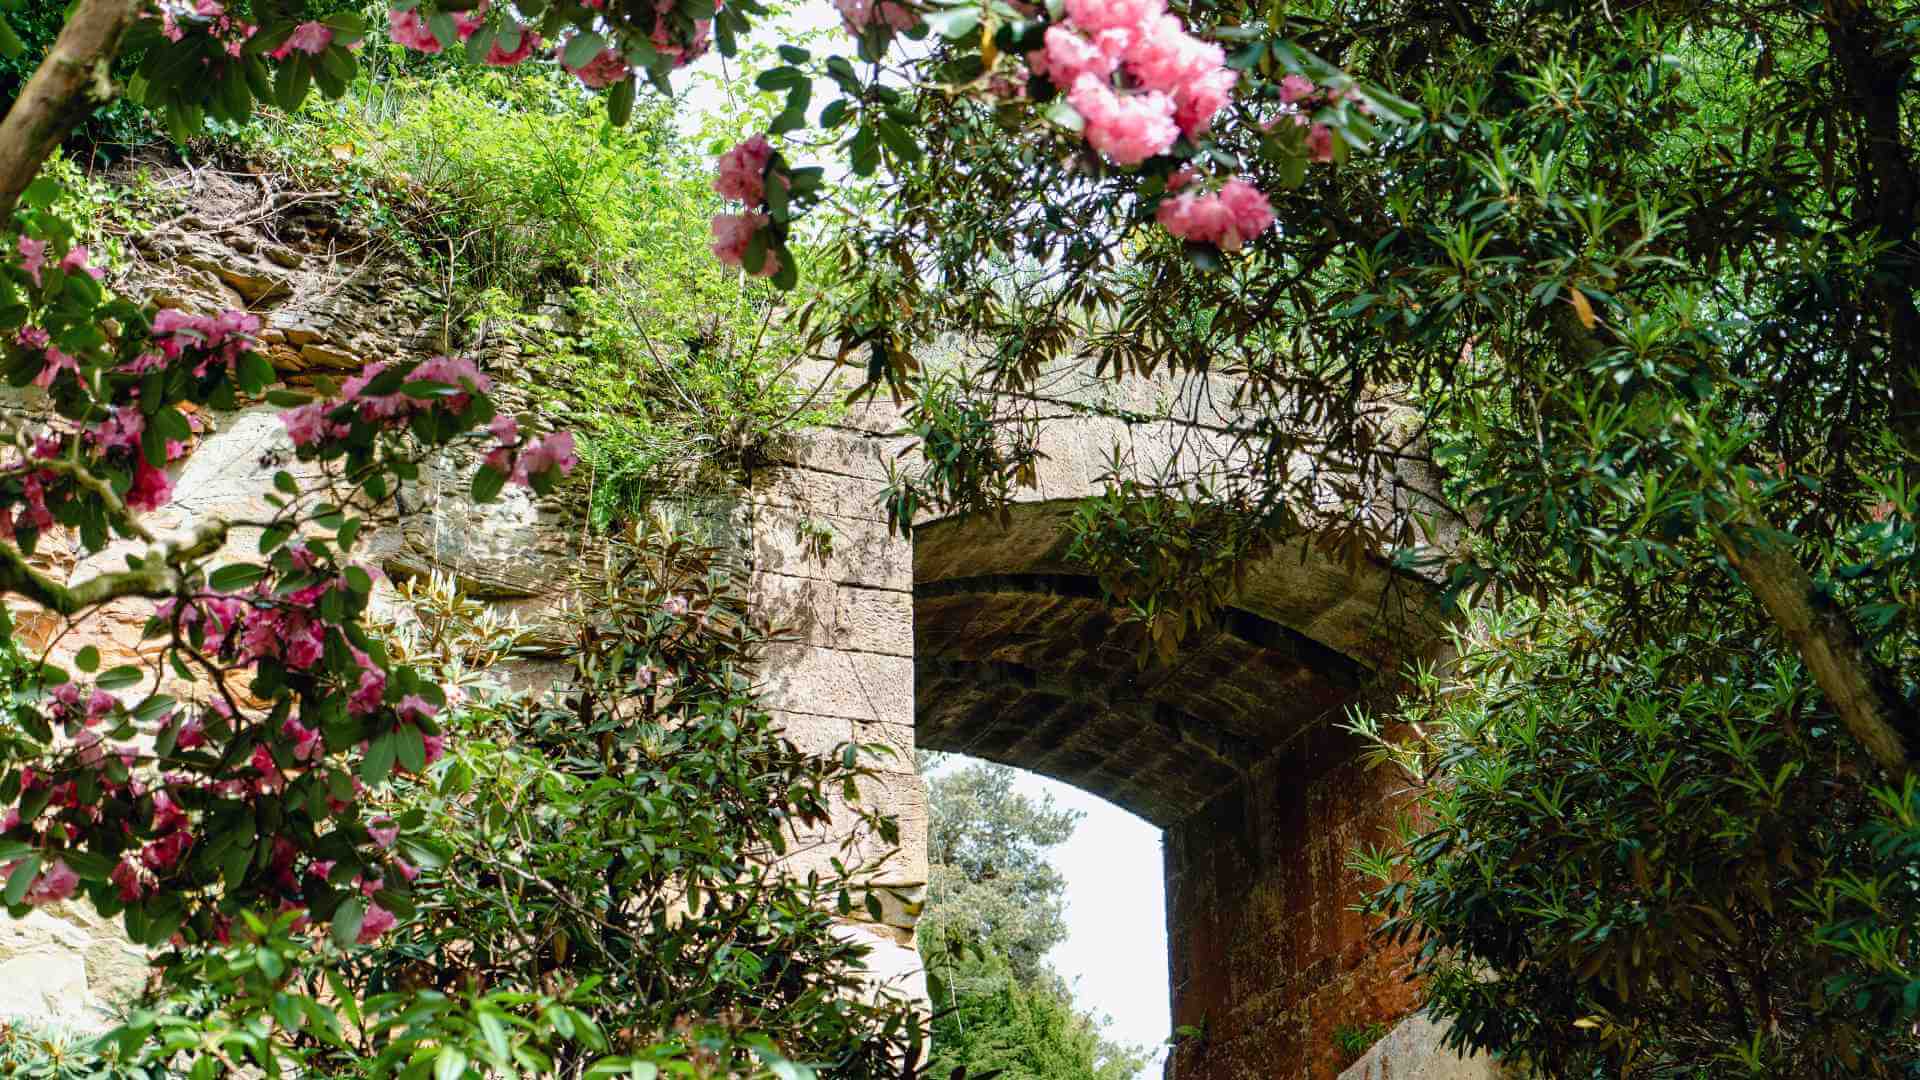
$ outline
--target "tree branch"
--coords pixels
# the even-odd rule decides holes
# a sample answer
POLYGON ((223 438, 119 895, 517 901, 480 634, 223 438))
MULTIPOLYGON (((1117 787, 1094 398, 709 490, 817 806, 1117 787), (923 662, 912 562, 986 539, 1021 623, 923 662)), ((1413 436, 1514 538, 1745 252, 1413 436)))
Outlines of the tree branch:
POLYGON ((177 594, 184 583, 177 564, 211 554, 224 546, 230 527, 226 521, 217 518, 198 525, 187 538, 154 546, 141 564, 125 571, 102 573, 74 586, 64 586, 34 569, 12 541, 0 540, 0 593, 16 593, 64 616, 71 616, 98 605, 129 596, 164 598, 177 594))
POLYGON ((49 53, 0 123, 0 223, 9 219, 18 200, 53 150, 97 104, 111 98, 115 92, 108 75, 109 65, 139 10, 137 0, 82 0, 67 21, 49 53))

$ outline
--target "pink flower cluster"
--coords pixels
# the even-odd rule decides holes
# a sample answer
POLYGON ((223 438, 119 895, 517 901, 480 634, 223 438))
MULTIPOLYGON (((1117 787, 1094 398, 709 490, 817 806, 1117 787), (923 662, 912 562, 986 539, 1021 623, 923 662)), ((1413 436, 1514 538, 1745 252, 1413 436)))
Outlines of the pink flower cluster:
POLYGON ((409 383, 436 382, 461 388, 464 392, 441 397, 415 398, 399 390, 385 395, 368 395, 363 392, 388 366, 383 362, 368 365, 360 374, 342 383, 343 401, 317 401, 283 412, 280 417, 296 447, 309 449, 329 439, 346 437, 352 430, 352 421, 356 419, 387 430, 399 429, 417 413, 438 409, 457 414, 465 409, 474 394, 485 394, 491 390, 491 381, 470 359, 440 356, 421 363, 409 373, 409 383))
MULTIPOLYGON (((712 236, 711 251, 720 261, 731 266, 742 266, 746 251, 755 233, 770 226, 771 220, 768 215, 755 211, 749 211, 744 213, 715 215, 711 223, 712 236)), ((779 271, 781 264, 778 256, 770 244, 757 276, 771 277, 779 271)))
POLYGON ((1344 96, 1359 102, 1359 107, 1366 112, 1367 106, 1351 90, 1345 94, 1328 87, 1319 87, 1304 76, 1292 73, 1281 80, 1280 95, 1282 103, 1288 109, 1262 125, 1266 131, 1283 122, 1310 127, 1305 140, 1309 158, 1316 162, 1331 162, 1335 156, 1334 133, 1328 126, 1311 122, 1310 115, 1314 109, 1333 102, 1344 96))
POLYGON ((193 4, 161 3, 159 7, 163 35, 173 42, 183 41, 190 28, 204 30, 230 57, 239 58, 246 43, 258 29, 256 25, 228 15, 221 0, 195 0, 193 4))
POLYGON ((503 31, 493 42, 483 60, 486 65, 500 67, 515 66, 530 57, 542 44, 541 35, 528 26, 516 26, 510 31, 503 31), (516 46, 511 49, 502 48, 502 43, 509 33, 518 34, 516 46))
POLYGON ((908 31, 920 22, 920 16, 909 8, 892 0, 834 0, 834 6, 841 14, 844 26, 849 33, 859 37, 870 26, 883 25, 894 31, 908 31))
POLYGON ((1273 209, 1266 196, 1245 179, 1232 178, 1212 192, 1183 191, 1162 200, 1155 215, 1160 224, 1175 236, 1186 240, 1211 244, 1224 251, 1237 251, 1248 240, 1266 230, 1274 221, 1273 209))
MULTIPOLYGON (((673 59, 675 68, 686 66, 707 52, 711 43, 711 19, 695 19, 691 36, 682 41, 676 30, 675 23, 668 17, 675 7, 675 0, 655 0, 655 20, 649 39, 656 51, 673 59)), ((724 0, 719 0, 715 6, 716 11, 724 7, 724 0)), ((590 6, 600 7, 599 2, 590 6)))
POLYGON ((604 89, 627 78, 632 69, 621 50, 611 47, 603 50, 581 67, 567 67, 586 87, 593 89, 604 89))
POLYGON ((489 429, 498 444, 483 460, 486 466, 508 477, 509 482, 530 487, 531 477, 557 470, 559 475, 567 475, 578 463, 574 439, 570 432, 556 432, 535 443, 527 443, 521 437, 517 423, 512 416, 503 415, 496 418, 489 429))
MULTIPOLYGON (((403 10, 389 10, 389 33, 392 40, 408 48, 431 56, 442 51, 442 45, 416 7, 403 10)), ((456 39, 464 43, 483 26, 488 4, 483 2, 470 11, 451 13, 456 39)))
POLYGON ((1066 22, 1047 28, 1044 48, 1027 55, 1029 66, 1065 92, 1069 104, 1081 115, 1088 143, 1120 165, 1134 165, 1169 150, 1182 134, 1192 139, 1205 131, 1228 100, 1238 75, 1226 67, 1221 47, 1190 36, 1177 18, 1166 11, 1163 0, 1066 0, 1066 22))
POLYGON ((297 25, 282 44, 268 54, 276 60, 284 60, 295 52, 316 56, 325 52, 332 42, 334 34, 332 29, 317 21, 310 20, 297 25))
POLYGON ((153 340, 161 355, 154 363, 177 360, 190 348, 208 353, 193 370, 195 377, 204 377, 214 362, 219 362, 230 370, 241 354, 252 350, 256 343, 254 336, 262 325, 260 316, 237 310, 229 310, 213 316, 196 315, 173 309, 164 309, 156 313, 153 324, 153 340))
POLYGON ((773 149, 764 134, 755 134, 737 145, 719 159, 717 175, 713 183, 713 190, 723 197, 753 205, 763 202, 765 175, 774 154, 773 149))
MULTIPOLYGON (((47 257, 47 241, 34 239, 23 234, 18 237, 16 250, 21 259, 21 267, 36 287, 44 287, 43 274, 47 257)), ((89 264, 90 254, 87 245, 75 245, 60 259, 57 265, 67 275, 84 274, 96 280, 104 278, 104 268, 89 264)))
MULTIPOLYGON (((715 191, 725 197, 743 202, 752 207, 765 205, 767 183, 786 184, 787 180, 782 171, 774 167, 775 152, 764 134, 755 134, 737 145, 720 159, 713 185, 715 191)), ((717 259, 729 266, 743 266, 746 251, 757 233, 772 226, 772 217, 754 208, 742 213, 716 215, 711 222, 712 239, 711 250, 717 259)), ((779 272, 782 265, 769 232, 765 259, 755 275, 769 278, 779 272)))

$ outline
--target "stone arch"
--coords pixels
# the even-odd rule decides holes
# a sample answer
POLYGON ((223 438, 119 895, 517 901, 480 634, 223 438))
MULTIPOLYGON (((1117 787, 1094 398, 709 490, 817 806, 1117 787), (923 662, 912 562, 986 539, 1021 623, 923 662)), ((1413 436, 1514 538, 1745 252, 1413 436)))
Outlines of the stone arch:
MULTIPOLYGON (((1173 1023, 1203 1032, 1179 1043, 1166 1070, 1180 1080, 1335 1077, 1346 1064, 1334 1032, 1403 1021, 1418 1003, 1404 954, 1379 947, 1352 908, 1361 884, 1345 864, 1355 844, 1385 835, 1399 795, 1391 775, 1362 767, 1356 742, 1337 726, 1348 707, 1385 702, 1408 661, 1434 656, 1445 639, 1433 584, 1370 561, 1353 567, 1322 552, 1309 534, 1290 538, 1249 569, 1247 586, 1213 632, 1185 645, 1172 664, 1140 666, 1137 631, 1119 620, 1085 570, 1068 561, 1061 524, 1077 500, 1096 491, 1103 447, 1120 444, 1140 458, 1165 460, 1166 432, 1094 418, 1045 431, 1034 493, 1000 520, 952 519, 917 523, 910 540, 890 531, 877 501, 891 460, 910 453, 899 408, 883 400, 854 407, 841 425, 800 438, 753 481, 754 563, 766 612, 797 627, 801 638, 774 661, 769 688, 802 741, 878 740, 902 749, 956 750, 1052 776, 1104 797, 1164 829, 1173 1023)), ((1437 1031, 1414 1017, 1346 1072, 1348 1076, 1488 1077, 1486 1062, 1462 1062, 1437 1048, 1437 1031)), ((910 891, 926 881, 924 788, 907 771, 877 785, 910 838, 879 880, 910 891)), ((911 949, 912 904, 870 931, 901 950, 911 949)))

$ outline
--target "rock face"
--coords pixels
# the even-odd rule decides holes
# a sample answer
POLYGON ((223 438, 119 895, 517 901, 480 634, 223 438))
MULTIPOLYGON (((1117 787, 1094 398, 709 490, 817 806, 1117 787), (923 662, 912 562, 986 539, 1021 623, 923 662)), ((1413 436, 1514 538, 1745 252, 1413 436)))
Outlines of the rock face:
MULTIPOLYGON (((912 761, 916 746, 971 753, 1060 778, 1105 796, 1165 829, 1171 957, 1143 961, 1142 979, 1172 974, 1175 1022, 1203 1033, 1181 1041, 1167 1068, 1178 1080, 1481 1078, 1491 1067, 1438 1052, 1429 1024, 1411 1018, 1342 1075, 1334 1028, 1403 1019, 1416 1004, 1401 955, 1376 948, 1348 906, 1357 893, 1344 852, 1386 828, 1396 797, 1380 775, 1364 773, 1334 725, 1344 708, 1380 699, 1405 660, 1431 656, 1440 638, 1427 586, 1379 566, 1336 563, 1305 535, 1250 568, 1246 592, 1219 631, 1168 662, 1140 666, 1130 629, 1101 601, 1098 586, 1068 559, 1058 525, 1065 506, 1094 489, 1115 444, 1146 470, 1172 455, 1178 428, 1092 420, 1049 432, 1034 496, 1004 523, 922 521, 911 540, 891 532, 876 499, 904 445, 898 410, 882 402, 855 407, 841 424, 799 435, 731 488, 686 497, 686 517, 742 554, 757 611, 796 634, 768 656, 763 698, 799 745, 824 752, 851 740, 891 749, 862 798, 900 821, 898 848, 865 847, 879 919, 858 904, 840 932, 868 943, 875 990, 926 999, 913 933, 928 881, 926 792, 912 761)), ((134 280, 121 282, 191 307, 247 306, 263 315, 272 360, 289 381, 442 350, 447 336, 431 290, 407 285, 404 266, 346 259, 320 213, 264 208, 236 180, 219 179, 191 216, 142 239, 134 280)), ((471 463, 443 460, 375 539, 374 552, 392 574, 450 571, 474 594, 538 621, 579 558, 584 534, 578 507, 517 492, 486 508, 466 502, 463 481, 471 463)), ((97 1023, 100 1005, 139 983, 139 958, 87 911, 41 911, 0 931, 0 1011, 97 1023)), ((245 515, 292 455, 272 409, 217 416, 178 473, 175 500, 154 517, 170 529, 206 514, 245 515)), ((91 640, 115 663, 139 654, 137 614, 109 610, 61 646, 66 654, 91 640)), ((795 870, 823 864, 846 829, 832 824, 795 846, 795 870)), ((465 350, 509 384, 517 356, 509 343, 480 341, 465 350)), ((1162 387, 1088 384, 1136 413, 1155 410, 1162 387)), ((49 552, 49 564, 82 575, 116 556, 108 551, 73 570, 71 553, 49 552)))

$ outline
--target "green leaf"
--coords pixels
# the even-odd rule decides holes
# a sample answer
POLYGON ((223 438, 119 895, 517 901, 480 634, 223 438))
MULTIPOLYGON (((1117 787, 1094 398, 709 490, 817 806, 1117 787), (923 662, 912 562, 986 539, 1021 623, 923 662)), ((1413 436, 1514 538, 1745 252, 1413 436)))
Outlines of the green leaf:
POLYGON ((97 669, 100 659, 99 650, 95 647, 90 645, 81 649, 75 656, 75 666, 81 671, 91 673, 97 669))
POLYGON ((334 943, 342 949, 350 948, 356 944, 366 911, 365 901, 360 896, 353 896, 344 901, 336 911, 331 923, 331 932, 334 943))
POLYGON ((434 1073, 435 1080, 458 1080, 466 1072, 468 1061, 466 1054, 454 1045, 442 1046, 436 1059, 434 1073))
POLYGON ((978 7, 969 7, 927 10, 922 16, 923 21, 935 32, 949 40, 960 40, 976 33, 980 25, 981 17, 978 7))
POLYGON ((614 86, 608 97, 608 113, 610 122, 616 127, 624 128, 630 121, 636 93, 636 81, 630 77, 622 80, 614 86))
POLYGON ((41 856, 36 853, 27 856, 16 865, 9 876, 4 892, 5 903, 10 907, 21 904, 29 887, 40 869, 41 856))
POLYGON ((576 34, 568 40, 563 50, 561 59, 563 66, 574 69, 583 68, 597 57, 606 47, 606 41, 600 34, 589 31, 576 34))
POLYGON ((1044 115, 1047 120, 1063 128, 1076 133, 1084 131, 1085 121, 1079 112, 1070 105, 1064 96, 1055 100, 1046 110, 1044 115))
POLYGON ((141 669, 130 665, 122 665, 109 670, 100 675, 95 684, 99 689, 111 691, 122 689, 138 684, 144 678, 141 669))
POLYGON ((231 593, 251 586, 267 577, 269 572, 265 566, 248 563, 232 563, 214 570, 210 575, 208 581, 209 588, 217 592, 231 593))
POLYGON ((478 503, 492 502, 500 493, 508 478, 507 474, 491 467, 482 465, 476 472, 471 485, 471 498, 478 503))
POLYGON ((284 112, 291 112, 298 108, 308 92, 311 81, 311 64, 309 60, 299 57, 291 57, 282 63, 275 77, 274 98, 276 106, 284 112))

